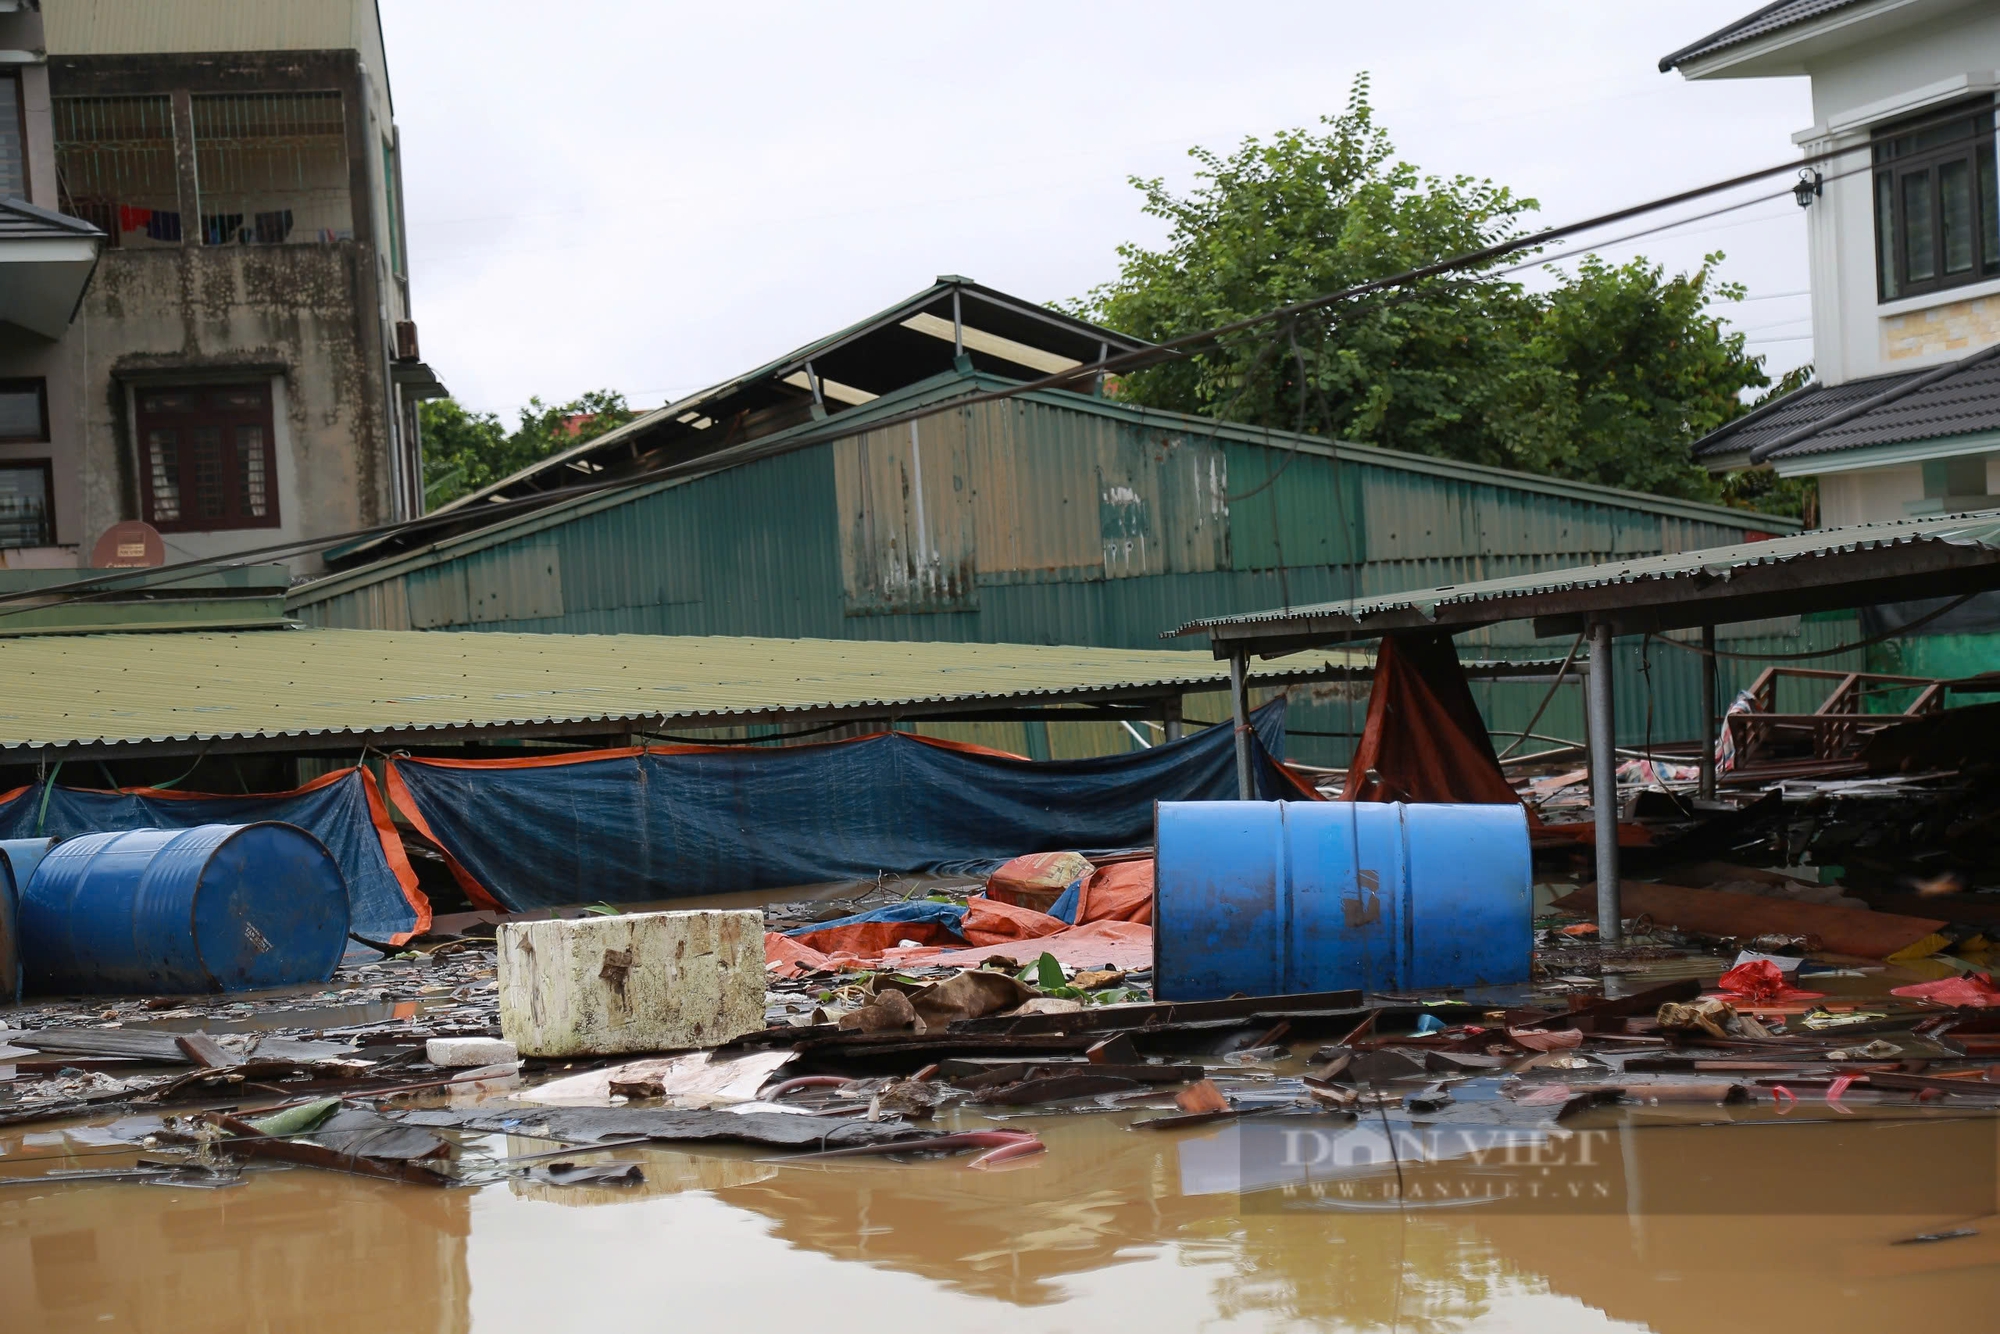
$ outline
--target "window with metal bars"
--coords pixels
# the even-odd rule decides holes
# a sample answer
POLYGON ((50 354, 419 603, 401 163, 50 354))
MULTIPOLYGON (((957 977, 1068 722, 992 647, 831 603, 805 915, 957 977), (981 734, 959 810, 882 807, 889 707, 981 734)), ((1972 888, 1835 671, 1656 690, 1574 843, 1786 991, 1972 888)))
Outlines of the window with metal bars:
POLYGON ((271 393, 266 383, 148 388, 138 391, 137 423, 145 519, 162 531, 206 531, 279 526, 271 393))
POLYGON ((61 211, 96 224, 115 246, 180 245, 183 233, 170 98, 162 95, 53 98, 56 159, 61 211))
POLYGON ((1927 112, 1923 128, 1900 130, 1893 126, 1876 133, 1873 148, 1879 292, 1883 302, 2000 277, 2000 172, 1996 172, 1996 121, 1992 98, 1968 105, 1964 117, 1936 123, 1940 112, 1927 112))
POLYGON ((16 74, 0 72, 0 198, 28 198, 26 166, 24 112, 20 79, 16 74))
POLYGON ((46 381, 42 378, 20 378, 16 379, 0 379, 0 442, 46 442, 49 438, 46 381))
POLYGON ((342 97, 338 91, 319 92, 195 94, 191 101, 204 244, 211 245, 326 241, 351 238, 353 227, 342 97))
POLYGON ((52 547, 56 542, 52 493, 52 469, 49 460, 11 460, 0 463, 0 548, 52 547))

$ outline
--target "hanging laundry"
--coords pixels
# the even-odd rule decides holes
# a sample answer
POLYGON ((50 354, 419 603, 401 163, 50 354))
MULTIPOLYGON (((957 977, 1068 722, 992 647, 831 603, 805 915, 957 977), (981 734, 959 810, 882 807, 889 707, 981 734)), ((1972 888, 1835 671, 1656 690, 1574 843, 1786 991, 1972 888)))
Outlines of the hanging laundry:
POLYGON ((242 213, 231 214, 203 215, 202 220, 204 243, 210 245, 223 245, 235 240, 243 219, 242 213))
POLYGON ((118 209, 119 228, 120 232, 132 232, 148 230, 153 215, 153 210, 134 206, 120 205, 118 209))
POLYGON ((255 213, 250 238, 259 244, 276 244, 284 242, 288 237, 293 225, 293 212, 289 209, 255 213))
POLYGON ((148 211, 145 230, 150 240, 179 243, 182 239, 182 221, 179 211, 153 209, 148 211))

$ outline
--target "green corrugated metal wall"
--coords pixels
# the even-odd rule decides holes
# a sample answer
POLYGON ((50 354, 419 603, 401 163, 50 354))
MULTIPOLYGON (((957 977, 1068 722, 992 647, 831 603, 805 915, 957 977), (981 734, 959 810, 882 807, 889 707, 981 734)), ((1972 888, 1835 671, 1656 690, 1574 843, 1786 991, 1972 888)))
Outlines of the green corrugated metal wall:
MULTIPOLYGON (((600 499, 524 523, 514 537, 459 539, 458 550, 400 560, 330 596, 297 598, 300 619, 328 627, 796 636, 1160 647, 1160 633, 1191 619, 1735 542, 1768 520, 1635 497, 1630 500, 1385 454, 1308 445, 1080 400, 1044 396, 991 403, 817 444, 615 501, 600 499)), ((1693 655, 1655 646, 1643 671, 1637 646, 1620 647, 1620 736, 1636 742, 1646 735, 1649 679, 1654 740, 1694 736, 1698 701, 1693 655)), ((1358 731, 1361 701, 1295 692, 1294 730, 1302 734, 1358 731)), ((1523 725, 1546 686, 1498 682, 1477 687, 1495 731, 1523 725)), ((1567 644, 1534 644, 1524 624, 1464 636, 1467 656, 1557 656, 1567 644)), ((1135 745, 1116 725, 1066 724, 1061 753, 1135 745)), ((1779 649, 1839 642, 1838 622, 1779 628, 1779 649)), ((1337 764, 1349 745, 1341 736, 1299 736, 1296 757, 1337 764)), ((1581 734, 1576 701, 1560 697, 1536 730, 1560 737, 1581 734)))

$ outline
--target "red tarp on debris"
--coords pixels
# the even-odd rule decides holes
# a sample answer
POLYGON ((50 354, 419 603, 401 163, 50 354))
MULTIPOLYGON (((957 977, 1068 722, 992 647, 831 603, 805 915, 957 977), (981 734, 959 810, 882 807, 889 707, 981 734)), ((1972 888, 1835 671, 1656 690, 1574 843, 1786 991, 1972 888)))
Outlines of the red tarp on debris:
POLYGON ((982 896, 968 900, 960 932, 964 940, 975 947, 1048 936, 1068 929, 1069 923, 1040 912, 982 896))
POLYGON ((1466 682, 1450 636, 1440 631, 1386 635, 1381 642, 1363 733, 1351 762, 1341 797, 1344 801, 1515 804, 1520 801, 1500 767, 1482 716, 1466 682))
POLYGON ((1077 926, 1050 936, 977 948, 953 950, 930 948, 885 950, 882 963, 892 967, 930 966, 975 967, 992 956, 1003 956, 1027 963, 1046 951, 1070 969, 1106 966, 1129 971, 1153 966, 1153 929, 1147 924, 1099 921, 1077 926))
POLYGON ((946 925, 933 922, 877 921, 828 927, 812 933, 798 943, 825 954, 840 954, 870 958, 907 941, 928 945, 958 946, 959 938, 946 925))
POLYGON ((1154 881, 1154 860, 1147 857, 1100 866, 1084 879, 1074 927, 1052 916, 982 896, 968 899, 959 930, 963 943, 941 924, 922 922, 874 922, 822 928, 802 937, 770 933, 765 935, 767 967, 783 978, 814 971, 931 965, 972 967, 993 954, 1026 961, 1047 951, 1070 968, 1108 965, 1127 970, 1151 967, 1154 881), (927 942, 919 948, 900 948, 903 939, 927 942))
POLYGON ((1023 855, 1007 862, 987 878, 986 895, 1003 902, 1044 911, 1056 902, 1072 882, 1088 874, 1091 864, 1079 854, 1070 850, 1023 855))
POLYGON ((1983 1007, 2000 1006, 2000 988, 1996 988, 1989 974, 1976 972, 1942 980, 1893 988, 1890 994, 1901 997, 1922 999, 1956 1007, 1983 1007))
POLYGON ((829 962, 826 954, 782 933, 768 931, 763 935, 767 969, 780 977, 791 977, 825 968, 829 962))
POLYGON ((1152 924, 1155 881, 1155 863, 1152 857, 1100 866, 1084 881, 1075 918, 1079 924, 1100 921, 1121 921, 1152 924))

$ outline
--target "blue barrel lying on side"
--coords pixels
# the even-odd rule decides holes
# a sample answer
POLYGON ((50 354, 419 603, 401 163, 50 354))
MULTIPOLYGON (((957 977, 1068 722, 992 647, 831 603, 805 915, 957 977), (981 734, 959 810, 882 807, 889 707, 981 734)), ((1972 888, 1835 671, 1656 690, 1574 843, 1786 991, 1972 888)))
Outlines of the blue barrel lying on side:
POLYGON ((1156 813, 1155 993, 1160 1000, 1181 1001, 1357 989, 1380 991, 1515 983, 1529 980, 1532 954, 1532 862, 1524 808, 1515 805, 1300 802, 1162 802, 1156 813))
POLYGON ((21 976, 18 925, 18 908, 21 892, 42 858, 57 840, 49 837, 0 840, 0 1001, 17 1001, 21 993, 21 976))
POLYGON ((289 823, 264 822, 242 825, 211 824, 180 830, 145 829, 84 835, 60 843, 44 857, 20 896, 19 929, 25 989, 32 994, 181 994, 246 990, 323 981, 331 976, 345 950, 349 919, 347 888, 338 864, 317 837, 289 823))

